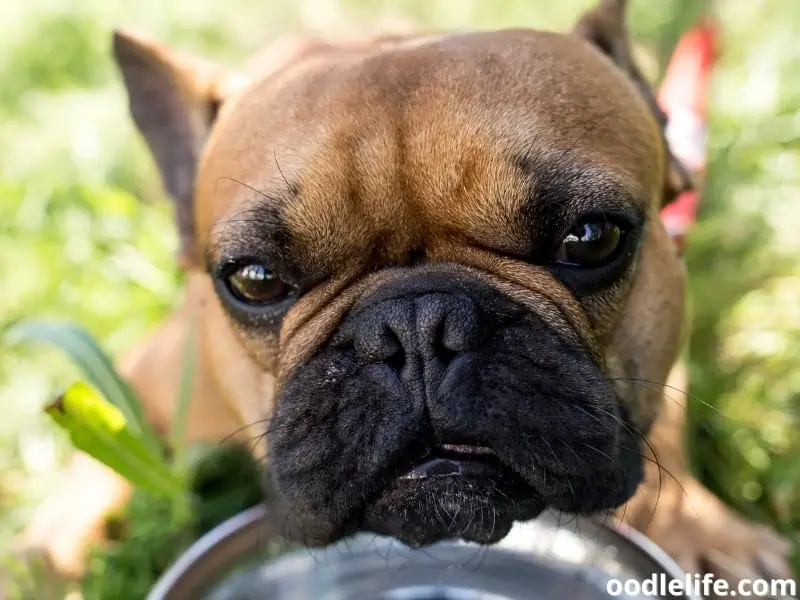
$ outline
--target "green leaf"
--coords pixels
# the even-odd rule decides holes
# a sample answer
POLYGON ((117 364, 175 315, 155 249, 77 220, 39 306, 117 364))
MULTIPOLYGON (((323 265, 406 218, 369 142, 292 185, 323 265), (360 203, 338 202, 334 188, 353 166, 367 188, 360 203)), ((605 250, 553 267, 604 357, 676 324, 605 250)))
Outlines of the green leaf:
POLYGON ((154 451, 141 437, 134 434, 127 426, 125 418, 121 411, 85 383, 76 383, 46 409, 47 414, 63 429, 68 433, 75 447, 85 452, 112 469, 138 487, 162 496, 169 497, 185 494, 186 490, 181 478, 170 470, 161 454, 154 451))
POLYGON ((5 336, 10 343, 38 342, 46 342, 61 348, 83 372, 91 384, 110 402, 121 412, 129 430, 138 436, 154 451, 160 451, 159 439, 145 419, 141 402, 133 390, 119 375, 114 368, 112 362, 100 346, 84 328, 74 323, 61 322, 26 321, 13 327, 5 336))
POLYGON ((183 349, 181 369, 181 376, 176 403, 176 407, 172 422, 170 433, 170 441, 176 466, 180 469, 186 469, 185 458, 186 453, 185 442, 185 435, 188 418, 189 403, 194 379, 194 357, 196 331, 193 323, 188 332, 183 349))

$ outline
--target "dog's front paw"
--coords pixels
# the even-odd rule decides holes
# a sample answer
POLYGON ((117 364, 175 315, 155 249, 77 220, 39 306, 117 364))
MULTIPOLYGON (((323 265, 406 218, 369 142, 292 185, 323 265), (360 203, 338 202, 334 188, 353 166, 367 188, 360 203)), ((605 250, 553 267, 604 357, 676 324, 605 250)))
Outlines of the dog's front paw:
MULTIPOLYGON (((770 580, 791 578, 792 574, 788 559, 790 548, 789 542, 770 528, 747 521, 735 513, 696 480, 689 479, 683 483, 683 498, 672 519, 656 518, 646 530, 647 535, 672 557, 688 573, 711 573, 717 578, 726 580, 731 589, 737 589, 740 581, 761 579, 770 580)), ((739 593, 736 597, 747 598, 745 594, 739 593)))
POLYGON ((107 516, 125 504, 132 490, 130 484, 110 469, 85 454, 77 452, 73 457, 61 483, 37 508, 18 542, 20 552, 35 562, 44 561, 50 571, 59 578, 72 579, 80 577, 85 569, 86 554, 91 544, 104 539, 104 526, 107 516))

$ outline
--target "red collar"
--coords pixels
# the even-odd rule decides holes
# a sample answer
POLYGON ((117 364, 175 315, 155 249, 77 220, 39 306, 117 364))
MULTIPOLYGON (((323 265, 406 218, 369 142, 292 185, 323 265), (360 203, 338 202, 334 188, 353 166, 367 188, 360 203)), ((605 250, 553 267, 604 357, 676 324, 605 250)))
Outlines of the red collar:
POLYGON ((662 221, 667 231, 679 246, 682 251, 685 245, 686 236, 696 221, 698 203, 699 205, 700 195, 698 191, 692 190, 680 194, 676 200, 662 209, 661 214, 662 221))

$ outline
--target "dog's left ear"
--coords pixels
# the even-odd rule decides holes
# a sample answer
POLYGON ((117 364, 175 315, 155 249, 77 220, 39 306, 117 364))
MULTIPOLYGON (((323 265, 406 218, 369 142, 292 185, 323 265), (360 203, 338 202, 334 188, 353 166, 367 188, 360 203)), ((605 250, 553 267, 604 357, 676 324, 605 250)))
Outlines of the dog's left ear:
POLYGON ((116 30, 113 39, 113 53, 127 89, 130 112, 138 129, 147 143, 160 173, 163 186, 173 203, 180 244, 178 260, 179 266, 185 269, 202 266, 195 247, 193 197, 198 160, 222 102, 233 90, 236 79, 234 75, 212 64, 184 54, 155 41, 140 33, 129 30, 116 30))
POLYGON ((665 187, 663 195, 662 205, 669 204, 682 192, 692 188, 693 182, 689 172, 671 152, 664 133, 667 123, 667 116, 659 106, 655 93, 633 60, 625 17, 626 0, 600 0, 599 5, 584 15, 575 28, 573 33, 589 42, 612 60, 615 65, 625 72, 635 85, 640 94, 652 111, 662 131, 662 137, 668 161, 668 171, 665 178, 665 187))

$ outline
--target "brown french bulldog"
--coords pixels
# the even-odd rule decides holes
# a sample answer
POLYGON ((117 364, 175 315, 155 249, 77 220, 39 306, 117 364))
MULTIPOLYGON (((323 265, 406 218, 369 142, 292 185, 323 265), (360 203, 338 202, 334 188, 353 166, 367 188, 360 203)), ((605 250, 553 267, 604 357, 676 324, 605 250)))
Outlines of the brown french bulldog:
MULTIPOLYGON (((238 430, 243 440, 264 435, 270 481, 286 509, 287 527, 307 545, 324 545, 361 530, 387 534, 415 547, 451 537, 491 544, 504 537, 514 521, 533 519, 546 507, 581 514, 615 511, 646 533, 690 571, 712 569, 732 577, 785 573, 787 545, 776 534, 737 518, 688 474, 682 444, 684 399, 664 386, 680 351, 685 329, 684 266, 658 218, 660 208, 689 183, 664 142, 664 116, 630 56, 622 1, 605 0, 567 35, 525 29, 422 37, 393 36, 345 44, 296 39, 279 40, 238 73, 227 73, 132 33, 117 32, 113 48, 127 87, 133 119, 147 141, 176 209, 181 265, 189 274, 183 306, 122 365, 158 428, 169 426, 187 331, 196 327, 195 372, 189 438, 220 440, 238 430)), ((107 510, 125 499, 128 488, 105 469, 79 456, 66 483, 34 522, 28 539, 45 547, 61 570, 77 569, 84 544, 107 510)))

